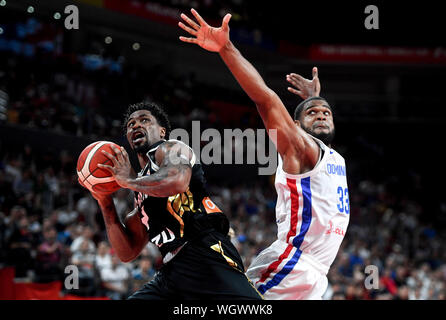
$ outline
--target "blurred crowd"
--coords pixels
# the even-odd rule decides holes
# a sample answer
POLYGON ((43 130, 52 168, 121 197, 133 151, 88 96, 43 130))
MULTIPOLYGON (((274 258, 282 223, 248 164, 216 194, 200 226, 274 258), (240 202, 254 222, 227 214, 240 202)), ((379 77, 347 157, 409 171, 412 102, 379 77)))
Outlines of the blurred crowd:
MULTIPOLYGON (((21 281, 38 282, 63 281, 68 273, 65 269, 68 265, 77 265, 79 272, 79 289, 74 294, 82 296, 107 296, 113 299, 123 298, 149 280, 153 275, 160 262, 158 250, 149 245, 134 262, 123 265, 110 247, 96 202, 90 195, 79 187, 76 179, 73 158, 69 156, 52 159, 37 159, 28 146, 21 153, 4 153, 0 165, 0 238, 1 266, 15 266, 15 277, 21 281)), ((121 216, 128 211, 127 191, 121 190, 116 195, 116 207, 121 216)))
MULTIPOLYGON (((18 281, 46 282, 64 279, 66 265, 77 265, 79 270, 80 287, 74 294, 85 296, 107 296, 113 299, 123 299, 151 279, 161 264, 159 252, 155 246, 148 244, 139 257, 130 263, 121 263, 108 242, 101 214, 95 200, 77 182, 74 157, 66 154, 41 159, 26 145, 23 150, 16 152, 3 150, 0 161, 0 265, 5 266, 15 266, 18 281)), ((365 180, 349 185, 351 197, 351 222, 338 255, 328 274, 329 284, 324 299, 445 299, 446 287, 446 260, 444 248, 444 234, 431 225, 419 221, 424 209, 415 201, 394 196, 387 188, 385 182, 379 184, 365 180), (376 266, 378 271, 377 289, 366 288, 367 277, 374 275, 365 272, 365 268, 370 265, 376 266)), ((223 209, 230 219, 233 231, 232 238, 247 267, 255 256, 276 238, 275 212, 275 193, 269 177, 254 184, 241 183, 236 186, 210 185, 210 192, 217 205, 223 209)), ((122 217, 132 209, 132 194, 127 190, 121 189, 114 196, 118 214, 122 217)))
POLYGON ((182 74, 164 71, 162 66, 158 65, 146 68, 128 63, 124 57, 107 52, 103 44, 93 39, 85 54, 76 54, 63 50, 63 31, 57 26, 32 19, 28 19, 21 24, 11 25, 9 29, 26 30, 21 33, 10 32, 6 39, 0 38, 0 121, 53 132, 74 135, 80 137, 115 137, 121 134, 122 115, 127 105, 146 99, 157 102, 165 108, 174 127, 190 129, 192 120, 202 120, 202 131, 208 127, 214 128, 235 127, 244 128, 262 125, 254 112, 250 112, 239 102, 247 99, 243 94, 231 92, 229 96, 227 90, 197 82, 194 73, 182 74), (49 42, 53 45, 43 45, 49 42))
POLYGON ((18 55, 0 53, 0 94, 7 105, 3 109, 4 117, 3 122, 59 133, 73 135, 79 137, 102 138, 117 137, 121 135, 122 115, 127 105, 146 99, 156 102, 164 107, 169 114, 172 126, 190 130, 192 121, 201 121, 201 129, 235 127, 239 128, 260 127, 259 119, 253 111, 237 102, 237 95, 232 95, 234 102, 228 101, 227 93, 218 88, 208 88, 202 84, 198 85, 193 74, 181 76, 169 75, 158 70, 138 70, 131 67, 124 68, 123 73, 116 73, 108 69, 88 70, 80 62, 67 57, 50 58, 44 53, 31 59, 18 55), (154 75, 148 78, 143 78, 146 73, 154 75))

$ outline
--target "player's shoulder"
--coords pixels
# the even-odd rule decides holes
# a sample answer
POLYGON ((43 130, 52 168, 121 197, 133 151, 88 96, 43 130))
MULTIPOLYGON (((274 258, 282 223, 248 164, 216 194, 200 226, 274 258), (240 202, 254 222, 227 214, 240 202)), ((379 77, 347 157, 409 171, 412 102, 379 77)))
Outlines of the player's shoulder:
POLYGON ((328 157, 337 158, 342 161, 345 162, 345 160, 343 156, 332 146, 331 145, 327 145, 322 141, 319 139, 315 137, 310 135, 312 137, 327 156, 328 159, 328 157))
MULTIPOLYGON (((163 158, 167 154, 171 152, 176 155, 189 161, 190 165, 193 167, 196 162, 196 157, 194 152, 192 148, 181 140, 174 139, 170 139, 165 141, 160 145, 160 149, 159 153, 163 153, 163 158)), ((159 154, 155 154, 156 159, 159 154)))
POLYGON ((190 149, 192 152, 192 148, 181 140, 173 139, 168 139, 170 140, 165 140, 160 143, 158 147, 165 150, 168 150, 175 147, 176 148, 184 148, 188 150, 190 149))
POLYGON ((337 158, 339 158, 343 160, 344 162, 345 160, 342 154, 334 148, 330 146, 327 150, 328 150, 329 154, 337 158))

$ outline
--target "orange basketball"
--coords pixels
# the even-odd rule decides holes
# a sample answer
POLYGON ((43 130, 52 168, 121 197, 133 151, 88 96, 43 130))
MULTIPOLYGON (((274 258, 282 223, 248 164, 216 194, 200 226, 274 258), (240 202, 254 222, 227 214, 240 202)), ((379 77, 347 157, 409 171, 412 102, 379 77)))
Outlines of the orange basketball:
POLYGON ((98 164, 105 164, 113 166, 112 161, 103 154, 102 149, 115 156, 112 146, 120 148, 117 144, 107 141, 98 141, 87 146, 81 153, 77 162, 77 171, 79 183, 88 190, 93 191, 110 194, 115 192, 121 188, 116 182, 110 172, 104 169, 98 167, 98 164))

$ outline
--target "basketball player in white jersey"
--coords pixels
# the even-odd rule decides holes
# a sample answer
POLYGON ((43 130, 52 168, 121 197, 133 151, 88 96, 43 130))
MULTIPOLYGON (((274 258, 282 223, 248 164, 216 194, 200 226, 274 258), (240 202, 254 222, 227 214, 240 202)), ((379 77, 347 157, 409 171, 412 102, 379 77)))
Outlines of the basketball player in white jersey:
POLYGON ((323 97, 311 97, 305 100, 296 108, 293 119, 276 93, 267 86, 258 72, 241 54, 229 40, 229 27, 230 13, 225 16, 221 27, 215 28, 208 25, 193 8, 191 11, 197 22, 182 13, 181 18, 188 24, 179 21, 179 26, 194 37, 179 37, 182 41, 196 44, 209 51, 218 53, 243 89, 254 102, 265 125, 268 130, 275 129, 277 136, 276 147, 280 155, 275 181, 278 196, 276 208, 276 216, 278 228, 278 239, 255 258, 247 271, 247 275, 266 299, 321 299, 328 285, 326 274, 335 258, 346 231, 349 219, 349 202, 344 158, 329 146, 334 136, 334 127, 332 109, 323 97))

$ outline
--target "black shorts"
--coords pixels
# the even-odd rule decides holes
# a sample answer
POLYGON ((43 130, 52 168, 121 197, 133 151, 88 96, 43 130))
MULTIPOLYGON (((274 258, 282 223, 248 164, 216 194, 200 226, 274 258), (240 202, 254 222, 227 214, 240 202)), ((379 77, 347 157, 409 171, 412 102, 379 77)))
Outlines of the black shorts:
POLYGON ((187 243, 173 259, 161 268, 152 280, 127 299, 156 300, 262 300, 262 295, 257 291, 245 275, 242 261, 236 249, 232 244, 229 237, 218 232, 212 232, 199 239, 187 243))

